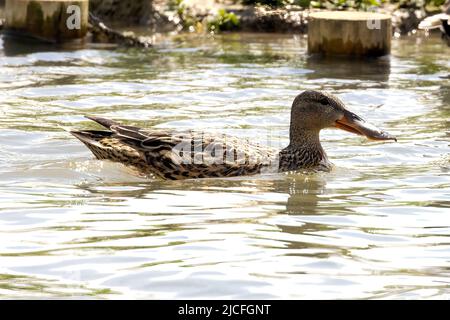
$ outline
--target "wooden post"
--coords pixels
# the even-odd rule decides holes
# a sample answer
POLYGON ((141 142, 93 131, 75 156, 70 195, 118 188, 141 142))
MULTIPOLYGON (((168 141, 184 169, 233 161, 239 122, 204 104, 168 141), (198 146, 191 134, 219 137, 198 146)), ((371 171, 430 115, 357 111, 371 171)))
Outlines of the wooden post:
POLYGON ((89 0, 6 0, 5 13, 6 11, 6 18, 5 31, 10 34, 28 36, 50 42, 62 42, 70 40, 83 38, 87 34, 88 20, 88 10, 89 0))
POLYGON ((390 53, 391 41, 391 20, 390 16, 383 14, 368 12, 329 11, 312 13, 309 15, 308 30, 308 53, 319 53, 327 55, 373 56, 382 56, 390 53))

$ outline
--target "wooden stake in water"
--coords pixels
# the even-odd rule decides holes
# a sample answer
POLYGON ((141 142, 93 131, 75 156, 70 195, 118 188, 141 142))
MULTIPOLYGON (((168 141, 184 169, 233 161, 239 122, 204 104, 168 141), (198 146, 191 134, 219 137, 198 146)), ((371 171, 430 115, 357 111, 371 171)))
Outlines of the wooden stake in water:
POLYGON ((308 53, 319 53, 327 55, 373 56, 382 56, 390 53, 392 28, 390 16, 383 14, 367 12, 323 11, 325 12, 310 13, 308 25, 308 53))
POLYGON ((83 38, 87 34, 88 20, 88 12, 89 0, 6 0, 5 11, 6 18, 5 31, 8 33, 23 36, 29 36, 38 39, 51 42, 61 42, 83 38))

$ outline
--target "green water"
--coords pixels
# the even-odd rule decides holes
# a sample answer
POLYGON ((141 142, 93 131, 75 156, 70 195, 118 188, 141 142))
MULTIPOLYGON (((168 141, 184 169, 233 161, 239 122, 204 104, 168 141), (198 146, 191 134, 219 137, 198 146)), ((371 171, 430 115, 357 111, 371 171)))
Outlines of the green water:
POLYGON ((189 36, 160 38, 154 51, 88 49, 71 51, 46 48, 35 51, 0 40, 0 297, 181 298, 450 298, 450 72, 449 49, 437 38, 406 38, 394 41, 391 57, 369 61, 324 60, 307 57, 305 38, 291 35, 233 34, 214 37, 189 36), (311 174, 273 174, 239 178, 183 181, 159 181, 142 179, 122 165, 94 160, 92 154, 64 129, 98 128, 82 116, 86 114, 101 115, 132 124, 150 127, 184 129, 193 128, 231 134, 282 146, 287 143, 290 104, 297 94, 304 89, 326 90, 339 96, 352 111, 398 137, 398 143, 371 142, 342 131, 324 130, 321 139, 330 159, 336 166, 332 173, 311 174))

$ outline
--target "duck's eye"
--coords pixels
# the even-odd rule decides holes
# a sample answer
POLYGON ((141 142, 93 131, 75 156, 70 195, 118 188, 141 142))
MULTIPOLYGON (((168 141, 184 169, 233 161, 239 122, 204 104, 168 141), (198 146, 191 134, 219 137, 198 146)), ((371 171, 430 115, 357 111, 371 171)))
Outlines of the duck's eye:
POLYGON ((328 99, 324 97, 320 99, 319 102, 320 104, 324 105, 328 105, 329 103, 328 99))

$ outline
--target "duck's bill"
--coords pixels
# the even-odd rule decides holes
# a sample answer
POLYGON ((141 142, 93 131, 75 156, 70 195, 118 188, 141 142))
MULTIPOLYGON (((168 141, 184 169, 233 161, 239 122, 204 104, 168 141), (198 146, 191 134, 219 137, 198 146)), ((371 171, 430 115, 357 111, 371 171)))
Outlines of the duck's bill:
POLYGON ((396 137, 395 137, 384 131, 365 121, 350 111, 346 111, 341 119, 335 122, 335 127, 356 134, 365 136, 369 139, 374 140, 392 140, 397 141, 396 137))

